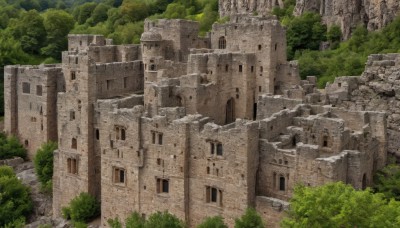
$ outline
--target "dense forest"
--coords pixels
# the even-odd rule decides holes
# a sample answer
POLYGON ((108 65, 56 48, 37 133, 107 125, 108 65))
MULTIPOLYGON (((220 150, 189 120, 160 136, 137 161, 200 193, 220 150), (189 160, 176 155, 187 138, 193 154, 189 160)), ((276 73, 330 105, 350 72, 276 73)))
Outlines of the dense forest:
MULTIPOLYGON (((213 23, 217 21, 221 24, 229 18, 218 18, 218 0, 55 0, 0 0, 0 76, 2 80, 3 65, 18 64, 30 64, 53 63, 60 61, 62 51, 67 49, 67 34, 71 33, 80 34, 100 34, 113 39, 115 44, 122 44, 139 43, 145 18, 155 19, 164 18, 179 18, 195 20, 200 23, 200 36, 204 35, 210 30, 213 23)), ((271 13, 277 16, 287 31, 288 60, 299 60, 301 74, 303 78, 309 75, 318 76, 320 88, 337 76, 352 75, 360 75, 364 68, 364 64, 369 54, 396 52, 400 52, 400 17, 381 31, 369 32, 362 26, 357 28, 350 39, 343 43, 339 26, 332 26, 328 28, 322 23, 320 15, 313 13, 305 13, 297 18, 292 15, 296 0, 284 0, 285 8, 275 8, 271 13)), ((4 115, 3 102, 0 102, 0 116, 4 115)), ((1 84, 0 96, 3 96, 1 84)))

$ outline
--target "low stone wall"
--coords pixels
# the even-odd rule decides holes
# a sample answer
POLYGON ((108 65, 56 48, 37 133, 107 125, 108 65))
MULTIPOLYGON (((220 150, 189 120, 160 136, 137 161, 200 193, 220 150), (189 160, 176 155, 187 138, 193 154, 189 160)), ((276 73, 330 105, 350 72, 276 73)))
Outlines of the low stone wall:
POLYGON ((276 228, 280 227, 280 223, 284 216, 285 216, 285 212, 289 207, 289 203, 285 201, 279 200, 279 199, 262 196, 257 196, 256 199, 256 209, 266 223, 267 227, 276 228))
POLYGON ((21 158, 19 157, 15 157, 11 159, 0 160, 0 166, 6 165, 15 168, 20 164, 21 164, 25 161, 21 158))

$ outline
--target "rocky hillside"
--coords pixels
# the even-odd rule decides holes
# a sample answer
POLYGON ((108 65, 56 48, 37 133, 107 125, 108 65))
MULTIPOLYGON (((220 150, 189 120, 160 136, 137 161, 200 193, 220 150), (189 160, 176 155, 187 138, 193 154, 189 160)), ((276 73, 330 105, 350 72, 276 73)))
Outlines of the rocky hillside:
MULTIPOLYGON (((296 0, 296 6, 293 13, 297 16, 309 11, 320 13, 324 21, 327 25, 331 25, 335 24, 340 26, 342 30, 345 39, 349 38, 352 30, 359 24, 365 24, 370 31, 380 29, 392 21, 400 10, 400 0, 296 0)), ((265 14, 270 11, 275 7, 284 7, 284 0, 221 0, 219 3, 219 8, 220 16, 226 16, 237 13, 249 13, 256 12, 260 14, 265 14)))
POLYGON ((365 24, 370 31, 380 29, 392 21, 400 10, 400 1, 396 0, 297 0, 294 12, 295 15, 300 15, 307 11, 319 12, 322 16, 324 22, 329 25, 335 24, 340 26, 342 30, 345 39, 349 38, 352 30, 359 24, 365 24))

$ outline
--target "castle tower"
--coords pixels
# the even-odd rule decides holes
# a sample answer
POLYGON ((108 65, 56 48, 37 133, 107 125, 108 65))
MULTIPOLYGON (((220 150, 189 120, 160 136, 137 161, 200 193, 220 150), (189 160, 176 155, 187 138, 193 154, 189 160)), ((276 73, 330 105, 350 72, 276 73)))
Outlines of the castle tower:
POLYGON ((141 37, 142 59, 144 66, 144 99, 145 107, 147 111, 150 115, 157 113, 157 93, 156 88, 154 85, 157 81, 158 69, 160 69, 164 60, 164 56, 165 52, 164 45, 161 35, 159 33, 152 31, 148 31, 143 33, 141 37))
POLYGON ((71 199, 83 192, 87 192, 95 196, 99 197, 100 193, 99 178, 100 169, 96 169, 96 165, 100 160, 99 156, 95 156, 94 143, 93 111, 96 98, 96 84, 95 63, 87 54, 86 49, 78 48, 82 45, 87 47, 91 45, 90 40, 96 41, 95 36, 85 35, 70 36, 69 39, 70 51, 63 52, 62 57, 62 68, 66 83, 66 89, 65 93, 59 93, 57 103, 58 115, 59 139, 58 150, 55 154, 54 161, 53 198, 53 212, 54 216, 59 216, 61 208, 69 203, 71 199))

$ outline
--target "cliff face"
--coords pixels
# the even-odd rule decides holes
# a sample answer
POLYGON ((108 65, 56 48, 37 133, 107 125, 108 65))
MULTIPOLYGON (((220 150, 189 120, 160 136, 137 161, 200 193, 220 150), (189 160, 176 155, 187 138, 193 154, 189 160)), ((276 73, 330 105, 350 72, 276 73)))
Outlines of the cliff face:
POLYGON ((340 26, 342 30, 345 39, 349 38, 351 32, 357 25, 362 24, 366 25, 369 30, 376 30, 383 27, 393 20, 400 10, 400 0, 297 0, 294 12, 294 15, 298 16, 307 11, 319 12, 322 17, 324 22, 329 26, 335 24, 340 26))
POLYGON ((259 14, 264 14, 269 13, 272 9, 272 8, 277 6, 279 7, 283 7, 283 0, 219 0, 219 12, 221 17, 226 16, 228 16, 232 14, 244 14, 257 12, 259 14))
MULTIPOLYGON (((340 26, 342 30, 345 39, 349 38, 352 30, 358 25, 362 24, 366 25, 369 30, 376 30, 383 27, 393 20, 400 10, 400 0, 296 0, 296 6, 293 14, 297 16, 309 11, 320 13, 324 22, 329 26, 335 24, 340 26)), ((266 14, 270 12, 273 7, 283 7, 283 0, 219 0, 219 10, 221 16, 227 16, 233 14, 243 14, 256 12, 259 14, 266 14)))

